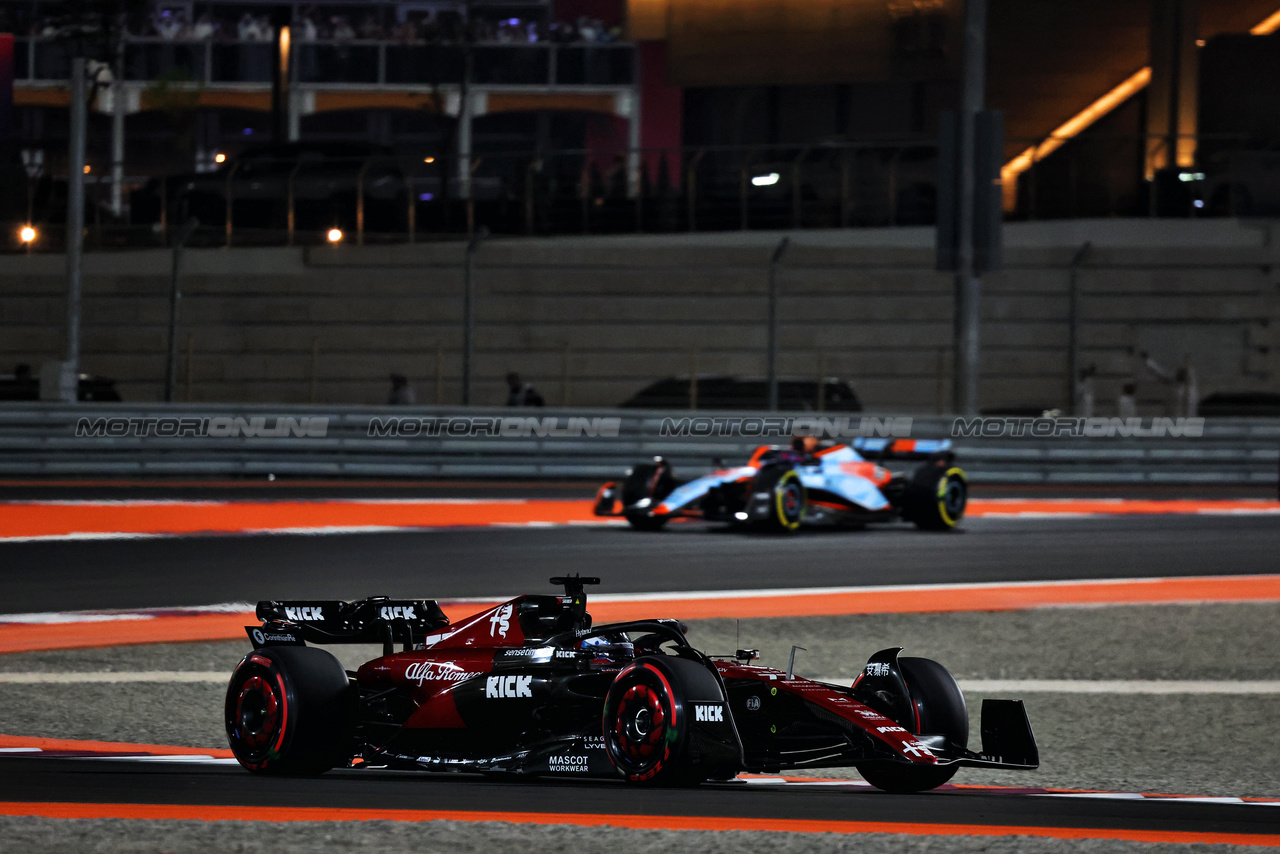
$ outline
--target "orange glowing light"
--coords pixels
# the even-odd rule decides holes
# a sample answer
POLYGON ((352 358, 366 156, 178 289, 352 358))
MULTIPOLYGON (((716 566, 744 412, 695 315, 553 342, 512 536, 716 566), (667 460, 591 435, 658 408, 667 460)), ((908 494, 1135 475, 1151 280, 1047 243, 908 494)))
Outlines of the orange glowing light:
MULTIPOLYGON (((1057 128, 1039 144, 1026 149, 1003 166, 1001 172, 1005 196, 1004 201, 1007 209, 1012 209, 1016 205, 1018 176, 1029 169, 1035 162, 1044 158, 1119 106, 1126 100, 1147 86, 1151 78, 1151 67, 1147 66, 1136 72, 1057 128)), ((1280 29, 1280 9, 1249 30, 1252 35, 1268 35, 1280 29)))
POLYGON ((33 243, 37 236, 36 230, 32 226, 28 225, 20 229, 19 234, 21 241, 28 244, 33 243))
POLYGON ((335 227, 330 229, 327 233, 327 238, 330 243, 339 243, 343 238, 343 233, 340 229, 335 227))
POLYGON ((220 164, 225 162, 227 158, 224 153, 217 153, 214 158, 215 162, 220 164))
POLYGON ((1250 33, 1254 35, 1268 35, 1280 29, 1280 10, 1278 10, 1258 24, 1251 28, 1250 33))
POLYGON ((83 166, 83 173, 88 175, 91 171, 91 166, 87 164, 83 166))

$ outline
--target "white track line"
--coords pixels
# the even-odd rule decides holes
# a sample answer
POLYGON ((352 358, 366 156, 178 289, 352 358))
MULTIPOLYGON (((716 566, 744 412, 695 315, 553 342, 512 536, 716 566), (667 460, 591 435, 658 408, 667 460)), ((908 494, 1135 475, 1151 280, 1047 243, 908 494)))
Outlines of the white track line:
MULTIPOLYGON (((959 680, 960 687, 966 692, 983 694, 1000 693, 1125 694, 1190 695, 1280 695, 1280 680, 1029 680, 959 680)), ((230 674, 220 671, 95 671, 91 672, 0 672, 0 683, 15 684, 47 684, 200 683, 225 684, 230 674)), ((851 678, 837 677, 818 680, 834 684, 851 683, 851 678)))
POLYGON ((1038 693, 1159 695, 1164 694, 1197 695, 1220 694, 1241 695, 1280 695, 1280 680, 1067 680, 1029 679, 1025 680, 958 680, 962 690, 974 693, 993 693, 1016 692, 1038 693))
MULTIPOLYGON (((824 587, 710 590, 590 594, 591 601, 612 603, 681 602, 702 600, 748 599, 790 597, 823 597, 832 595, 986 590, 1142 584, 1158 585, 1162 583, 1210 579, 1224 581, 1275 579, 1275 575, 1226 575, 1222 576, 1188 576, 1050 580, 824 587)), ((101 611, 0 614, 0 623, 63 623, 150 619, 171 612, 253 613, 255 607, 249 603, 221 603, 203 606, 178 606, 163 608, 125 610, 111 612, 101 611)), ((473 597, 443 597, 435 600, 444 608, 475 603, 491 603, 507 601, 517 593, 473 597)), ((1093 608, 1117 605, 1190 604, 1199 600, 1186 600, 1149 602, 1085 603, 1030 607, 1093 608)))
MULTIPOLYGON (((1065 680, 1043 679, 1008 680, 958 679, 958 684, 964 692, 978 694, 1060 693, 1065 694, 1150 695, 1280 695, 1280 680, 1065 680)), ((852 677, 837 677, 816 680, 838 685, 851 684, 852 677)))
POLYGON ((0 672, 0 683, 15 684, 85 684, 92 683, 109 684, 132 683, 228 683, 230 672, 213 671, 100 671, 96 672, 0 672))

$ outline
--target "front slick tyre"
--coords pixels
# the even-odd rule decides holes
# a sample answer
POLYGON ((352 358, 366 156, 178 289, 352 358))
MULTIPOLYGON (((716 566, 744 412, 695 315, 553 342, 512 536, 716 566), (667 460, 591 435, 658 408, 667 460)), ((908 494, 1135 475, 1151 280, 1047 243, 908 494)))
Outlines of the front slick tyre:
POLYGON ((619 674, 608 691, 603 714, 605 747, 610 760, 628 782, 656 786, 693 786, 705 779, 686 760, 688 741, 688 720, 678 681, 652 661, 638 661, 619 674))
POLYGON ((347 762, 352 753, 355 717, 355 694, 347 675, 335 657, 323 650, 299 646, 280 646, 259 648, 245 657, 236 668, 229 684, 224 707, 226 728, 231 749, 239 763, 251 772, 272 775, 315 775, 347 762))
MULTIPOLYGON (((900 657, 897 662, 908 688, 918 724, 910 727, 913 734, 945 735, 951 743, 962 748, 967 746, 969 722, 964 697, 951 673, 938 662, 926 658, 900 657)), ((896 793, 912 793, 937 788, 950 780, 959 768, 954 764, 939 766, 892 763, 866 763, 855 766, 867 782, 885 791, 896 793)))
POLYGON ((907 486, 903 504, 903 517, 923 530, 947 531, 955 528, 963 517, 967 504, 968 485, 966 473, 959 467, 942 460, 923 465, 914 472, 907 486))
POLYGON ((756 476, 751 488, 753 494, 769 493, 768 515, 758 520, 759 528, 774 533, 792 533, 800 528, 806 512, 807 493, 798 473, 793 469, 770 466, 756 476))

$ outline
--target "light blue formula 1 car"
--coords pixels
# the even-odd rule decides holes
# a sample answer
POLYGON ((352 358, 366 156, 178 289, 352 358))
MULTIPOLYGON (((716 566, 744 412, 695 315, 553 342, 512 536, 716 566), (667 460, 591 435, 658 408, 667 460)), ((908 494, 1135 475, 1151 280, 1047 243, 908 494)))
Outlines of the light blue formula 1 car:
POLYGON ((680 482, 663 457, 633 467, 622 481, 606 483, 598 490, 594 511, 597 516, 623 516, 638 530, 657 530, 673 518, 694 518, 786 533, 808 524, 859 526, 867 523, 904 519, 925 530, 949 530, 956 526, 964 514, 968 491, 966 474, 956 464, 949 440, 872 439, 855 439, 852 443, 819 448, 812 439, 796 439, 790 447, 760 446, 743 466, 719 468, 706 476, 680 482), (889 467, 903 462, 914 464, 896 471, 889 467))

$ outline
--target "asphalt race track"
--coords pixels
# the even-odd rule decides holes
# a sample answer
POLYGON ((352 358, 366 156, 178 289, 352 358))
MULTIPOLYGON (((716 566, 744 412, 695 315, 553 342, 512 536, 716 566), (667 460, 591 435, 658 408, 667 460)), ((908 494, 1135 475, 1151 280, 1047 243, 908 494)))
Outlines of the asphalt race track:
MULTIPOLYGON (((0 543, 4 613, 186 606, 276 598, 352 598, 369 595, 440 598, 504 596, 545 589, 548 576, 576 572, 603 577, 602 593, 1263 574, 1274 573, 1280 548, 1280 522, 1275 515, 1204 515, 971 518, 960 532, 931 535, 902 524, 859 531, 811 530, 784 537, 742 533, 697 523, 673 524, 660 533, 640 533, 622 525, 448 529, 323 535, 279 534, 48 540, 0 543)), ((342 771, 311 779, 262 779, 226 765, 0 755, 0 802, 341 808, 687 817, 730 820, 760 819, 1114 830, 1118 833, 1262 834, 1280 841, 1280 810, 1256 804, 1128 798, 1079 798, 960 788, 910 796, 888 795, 848 785, 718 783, 691 790, 640 790, 620 784, 556 780, 526 781, 483 777, 342 771)))
POLYGON ((967 520, 962 531, 946 534, 924 533, 905 525, 850 531, 812 529, 784 537, 739 533, 700 524, 675 524, 658 533, 633 532, 626 527, 490 528, 316 536, 290 534, 0 543, 0 564, 4 569, 3 613, 180 606, 291 597, 354 598, 370 595, 443 598, 512 595, 542 588, 549 576, 573 572, 603 577, 602 593, 966 582, 1019 581, 1193 575, 1231 575, 1275 572, 1280 546, 1280 524, 1275 516, 1201 515, 967 520))
POLYGON ((916 795, 898 795, 827 788, 754 786, 740 783, 702 785, 696 789, 638 789, 620 783, 547 780, 523 782, 468 776, 348 771, 307 779, 259 778, 233 767, 183 767, 67 759, 0 758, 0 800, 98 803, 189 804, 231 806, 433 810, 637 815, 1003 825, 1040 827, 1122 829, 1173 832, 1280 834, 1280 815, 1274 807, 1235 804, 1031 797, 952 790, 916 795))

